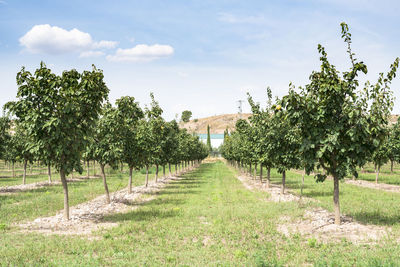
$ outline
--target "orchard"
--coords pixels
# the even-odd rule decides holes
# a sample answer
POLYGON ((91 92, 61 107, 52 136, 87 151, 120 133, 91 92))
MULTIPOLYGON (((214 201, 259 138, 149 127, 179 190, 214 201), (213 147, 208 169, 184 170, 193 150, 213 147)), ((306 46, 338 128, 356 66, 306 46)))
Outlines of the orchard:
MULTIPOLYGON (((271 88, 267 86, 265 106, 256 101, 254 95, 246 93, 251 114, 241 114, 241 99, 238 113, 191 120, 193 110, 184 110, 179 121, 165 119, 165 110, 154 93, 149 93, 149 104, 142 106, 139 102, 140 96, 120 96, 113 102, 103 71, 95 67, 81 72, 74 69, 57 74, 42 62, 34 72, 22 67, 16 76, 17 90, 15 100, 6 103, 0 125, 0 266, 15 266, 225 266, 400 266, 400 167, 400 118, 393 120, 394 95, 390 87, 396 75, 400 59, 396 58, 387 73, 380 72, 376 82, 360 82, 368 71, 367 65, 357 58, 352 49, 352 37, 347 24, 341 23, 341 37, 346 48, 350 69, 340 72, 328 57, 328 50, 318 44, 320 68, 310 73, 307 85, 297 87, 290 83, 288 93, 274 99, 271 88), (224 141, 217 150, 212 143, 216 130, 224 141)), ((236 24, 241 21, 228 16, 224 19, 236 24)), ((150 54, 156 60, 157 44, 150 54)), ((253 23, 256 18, 242 20, 253 23)))

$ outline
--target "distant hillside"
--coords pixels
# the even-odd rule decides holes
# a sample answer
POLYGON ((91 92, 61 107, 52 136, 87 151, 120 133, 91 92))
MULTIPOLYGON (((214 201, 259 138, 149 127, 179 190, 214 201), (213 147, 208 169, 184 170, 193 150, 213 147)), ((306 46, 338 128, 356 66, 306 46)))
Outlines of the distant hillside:
MULTIPOLYGON (((214 116, 204 118, 194 119, 186 123, 180 121, 179 125, 181 128, 185 128, 191 133, 207 133, 207 125, 210 125, 210 132, 214 134, 222 134, 227 127, 230 131, 235 129, 235 123, 239 118, 246 119, 251 116, 250 112, 245 114, 225 114, 214 116)), ((399 115, 392 115, 390 121, 391 124, 395 124, 399 115)))
POLYGON ((210 132, 216 134, 223 134, 225 129, 234 130, 236 121, 240 118, 246 119, 252 114, 224 114, 220 115, 214 116, 204 118, 194 119, 186 123, 182 122, 179 124, 181 128, 185 128, 191 133, 207 133, 207 125, 210 125, 210 132))

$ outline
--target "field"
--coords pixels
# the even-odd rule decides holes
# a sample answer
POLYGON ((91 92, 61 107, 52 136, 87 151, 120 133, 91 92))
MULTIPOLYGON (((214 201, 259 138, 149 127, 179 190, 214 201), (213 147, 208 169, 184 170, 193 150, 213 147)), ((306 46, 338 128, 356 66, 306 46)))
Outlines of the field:
MULTIPOLYGON (((45 235, 32 232, 20 232, 16 224, 55 213, 62 208, 62 191, 60 186, 52 186, 37 190, 6 195, 1 195, 0 218, 1 222, 0 256, 2 265, 25 265, 60 266, 133 265, 156 266, 160 265, 181 266, 229 266, 234 265, 245 266, 297 266, 305 265, 328 266, 396 266, 400 264, 400 248, 398 244, 400 233, 398 212, 400 200, 400 194, 383 192, 341 183, 342 208, 344 213, 363 223, 391 229, 390 235, 376 242, 353 243, 344 239, 327 242, 320 241, 316 238, 295 234, 286 236, 277 230, 283 216, 295 219, 301 219, 305 211, 311 207, 321 207, 332 210, 332 180, 316 184, 312 177, 306 177, 305 182, 304 196, 317 200, 310 203, 286 202, 273 202, 268 199, 269 194, 263 191, 246 189, 236 177, 240 173, 219 161, 202 164, 199 168, 184 175, 179 180, 175 180, 154 196, 153 200, 143 203, 134 203, 135 209, 127 213, 107 215, 102 220, 119 223, 116 227, 93 232, 90 236, 61 235, 45 235)), ((101 179, 91 179, 70 184, 72 205, 87 201, 103 193, 101 179)), ((112 192, 125 186, 128 174, 110 170, 109 187, 112 192)), ((302 175, 294 171, 287 176, 287 185, 293 193, 298 194, 302 175)), ((144 176, 141 172, 136 172, 134 180, 136 185, 143 184, 144 176)), ((280 184, 280 176, 273 170, 272 183, 280 184)))

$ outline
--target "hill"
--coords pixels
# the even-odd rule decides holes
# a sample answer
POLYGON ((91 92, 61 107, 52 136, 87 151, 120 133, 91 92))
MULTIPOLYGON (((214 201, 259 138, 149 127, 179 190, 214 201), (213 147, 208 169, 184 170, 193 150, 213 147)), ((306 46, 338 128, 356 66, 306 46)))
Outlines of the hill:
POLYGON ((202 118, 190 120, 191 121, 185 123, 180 121, 179 125, 181 128, 185 128, 191 133, 195 132, 196 133, 207 133, 207 125, 210 125, 210 132, 214 134, 223 134, 225 129, 234 130, 236 121, 241 118, 246 119, 252 114, 247 113, 245 114, 225 114, 202 118))
MULTIPOLYGON (((225 129, 234 130, 236 121, 240 118, 244 119, 248 119, 251 115, 250 113, 239 114, 224 114, 208 117, 190 120, 190 121, 185 123, 180 121, 179 125, 181 128, 185 128, 191 133, 207 133, 207 125, 210 125, 210 132, 214 134, 223 134, 225 129)), ((396 123, 397 119, 400 115, 392 115, 390 119, 390 123, 392 124, 396 123)))

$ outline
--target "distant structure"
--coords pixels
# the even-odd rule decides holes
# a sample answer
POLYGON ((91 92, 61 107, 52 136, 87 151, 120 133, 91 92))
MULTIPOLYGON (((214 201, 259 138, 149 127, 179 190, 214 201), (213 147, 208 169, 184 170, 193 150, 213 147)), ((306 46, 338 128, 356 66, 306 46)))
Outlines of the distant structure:
POLYGON ((238 105, 238 113, 241 114, 242 114, 242 103, 245 101, 243 100, 239 100, 237 101, 238 105))

